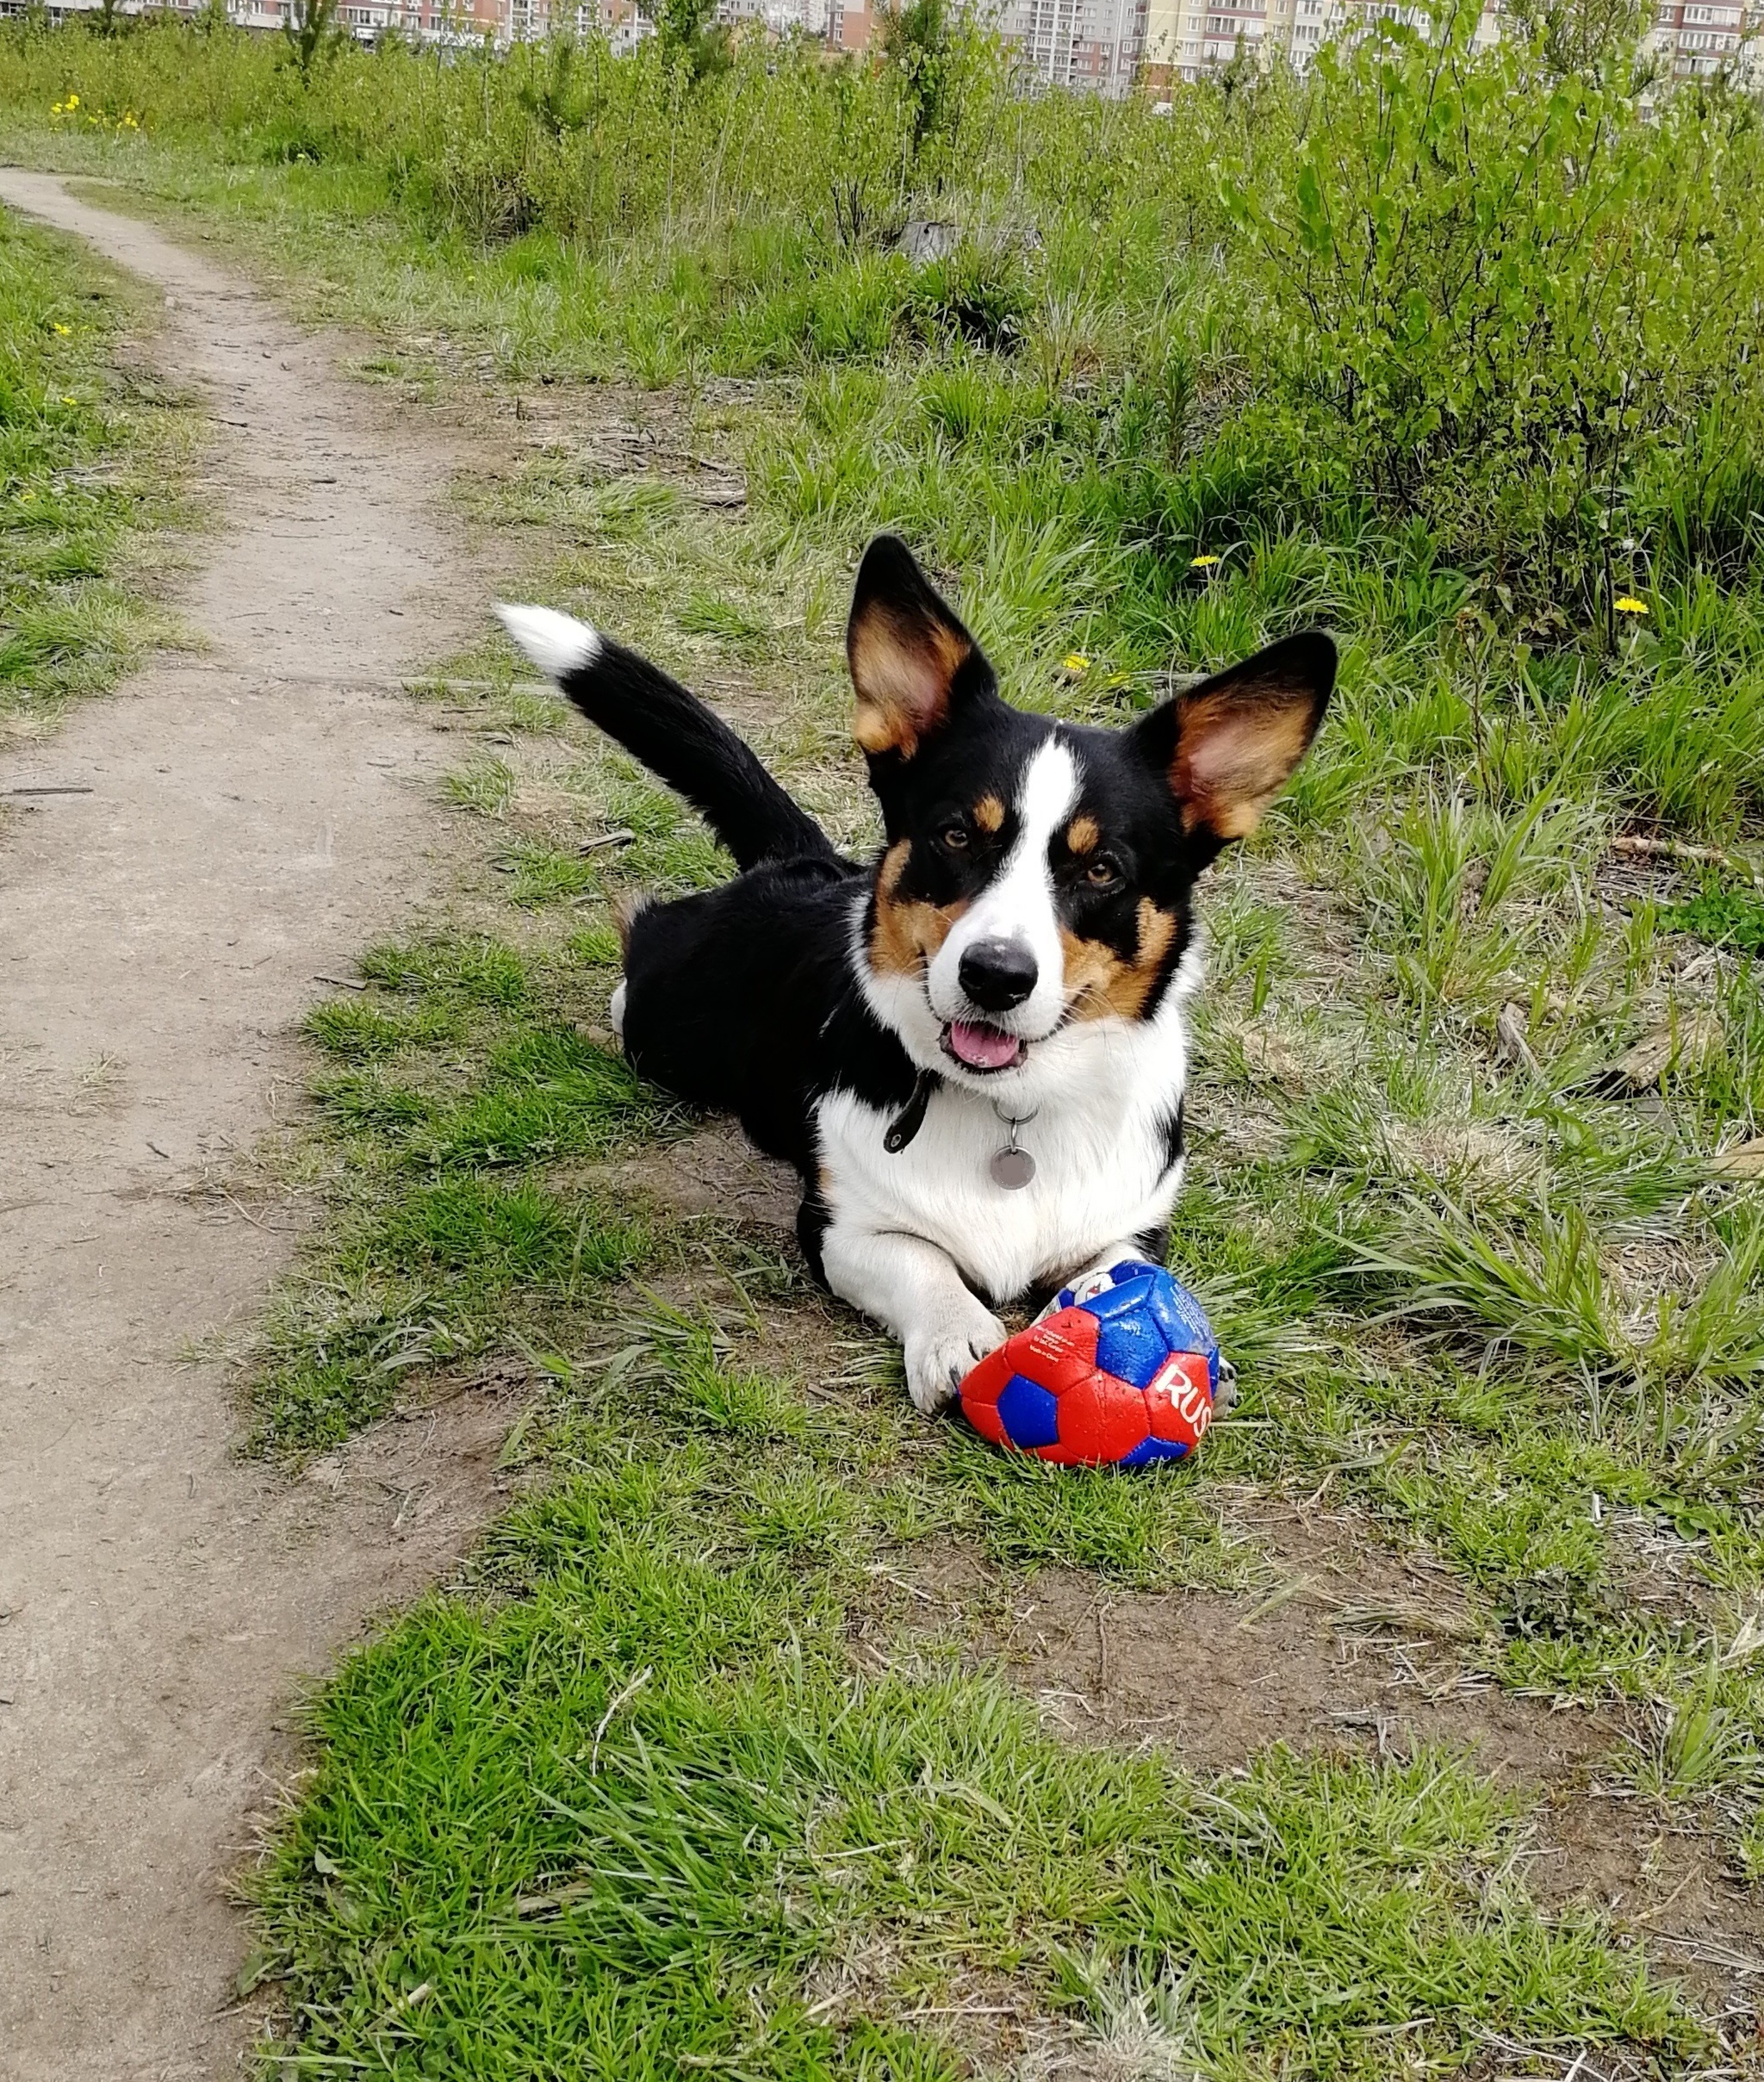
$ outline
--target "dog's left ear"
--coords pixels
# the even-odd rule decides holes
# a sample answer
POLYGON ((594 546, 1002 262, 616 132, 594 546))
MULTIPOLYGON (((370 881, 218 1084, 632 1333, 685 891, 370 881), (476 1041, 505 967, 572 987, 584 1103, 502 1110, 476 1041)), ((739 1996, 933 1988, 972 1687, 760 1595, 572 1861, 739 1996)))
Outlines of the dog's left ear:
POLYGON ((1333 687, 1337 662, 1336 646, 1323 631, 1296 633, 1183 693, 1135 726, 1135 748, 1169 780, 1186 831, 1218 848, 1250 835, 1302 760, 1322 720, 1333 687))
POLYGON ((848 658, 856 695, 854 736, 866 755, 891 752, 910 760, 923 741, 941 729, 963 696, 991 691, 992 674, 979 647, 898 538, 884 534, 871 541, 857 574, 847 635, 848 658))

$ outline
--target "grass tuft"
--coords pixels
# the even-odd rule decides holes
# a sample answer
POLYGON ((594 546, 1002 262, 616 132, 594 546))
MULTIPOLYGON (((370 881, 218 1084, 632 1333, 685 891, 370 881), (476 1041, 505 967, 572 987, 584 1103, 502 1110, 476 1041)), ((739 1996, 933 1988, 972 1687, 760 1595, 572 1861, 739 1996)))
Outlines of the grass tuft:
POLYGON ((0 209, 0 743, 46 730, 71 699, 108 688, 154 643, 171 637, 171 623, 147 595, 141 561, 151 531, 170 525, 177 515, 172 490, 189 424, 146 377, 125 373, 114 359, 124 325, 137 317, 137 299, 85 252, 0 209))

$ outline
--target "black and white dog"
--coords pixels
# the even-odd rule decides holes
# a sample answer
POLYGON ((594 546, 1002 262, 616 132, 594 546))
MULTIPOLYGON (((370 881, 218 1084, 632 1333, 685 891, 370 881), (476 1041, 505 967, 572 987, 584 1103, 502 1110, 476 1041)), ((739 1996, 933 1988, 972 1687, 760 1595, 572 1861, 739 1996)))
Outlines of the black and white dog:
POLYGON ((874 540, 859 569, 847 637, 858 737, 885 826, 885 848, 868 867, 844 858, 733 733, 690 693, 640 656, 567 615, 535 606, 500 610, 512 637, 587 717, 700 811, 740 867, 730 883, 632 915, 612 1016, 634 1067, 694 1103, 735 1113, 755 1145, 795 1165, 804 1184, 798 1231, 809 1263, 831 1290, 901 1339, 912 1400, 929 1414, 949 1401, 965 1373, 1006 1335, 992 1308, 1085 1271, 1159 1251, 1183 1169, 1184 1004, 1200 979, 1192 886, 1225 845, 1248 834, 1305 755, 1332 691, 1336 649, 1321 632, 1297 634, 1189 689, 1124 731, 1073 726, 1008 705, 978 644, 899 541, 874 540))

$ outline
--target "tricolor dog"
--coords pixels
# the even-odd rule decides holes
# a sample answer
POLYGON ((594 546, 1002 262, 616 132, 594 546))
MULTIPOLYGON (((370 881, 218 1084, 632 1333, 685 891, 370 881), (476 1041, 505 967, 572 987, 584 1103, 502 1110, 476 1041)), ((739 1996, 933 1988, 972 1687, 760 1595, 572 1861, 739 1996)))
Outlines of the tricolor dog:
POLYGON ((1250 833, 1309 748, 1332 690, 1336 650, 1321 632, 1293 635, 1117 730, 1069 724, 1008 705, 978 645, 898 540, 882 536, 865 553, 847 631, 857 736, 882 813, 885 843, 867 865, 844 857, 719 718, 655 665, 581 622, 542 607, 501 609, 512 637, 588 718, 700 811, 741 870, 723 887, 635 911, 612 1014, 634 1067, 692 1103, 734 1113, 758 1147, 795 1165, 804 1188, 797 1228, 808 1263, 830 1289, 901 1339, 912 1400, 929 1414, 950 1401, 965 1373, 1006 1335, 993 1309, 1096 1267, 1159 1251, 1182 1174, 1186 1003, 1200 979, 1193 886, 1224 847, 1250 833))

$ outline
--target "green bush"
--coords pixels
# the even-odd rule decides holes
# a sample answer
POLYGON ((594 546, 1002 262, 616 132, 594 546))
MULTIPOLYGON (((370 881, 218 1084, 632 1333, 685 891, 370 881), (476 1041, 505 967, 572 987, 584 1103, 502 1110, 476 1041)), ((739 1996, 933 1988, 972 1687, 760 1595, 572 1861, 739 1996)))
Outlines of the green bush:
POLYGON ((1245 131, 1246 148, 1227 174, 1227 200, 1252 256, 1273 382, 1258 404, 1270 428, 1300 446, 1318 497, 1331 502, 1366 495, 1388 517, 1419 517, 1444 547, 1548 626, 1564 617, 1613 625, 1613 601, 1647 582, 1651 551, 1692 565, 1710 555, 1730 569, 1754 546, 1764 451, 1764 407, 1755 360, 1764 278, 1754 230, 1760 146, 1756 107, 1737 97, 1670 96, 1648 121, 1629 83, 1600 70, 1561 77, 1519 41, 1474 54, 1475 9, 1441 12, 1432 38, 1401 25, 1344 54, 1325 51, 1299 127, 1280 119, 1245 131))

